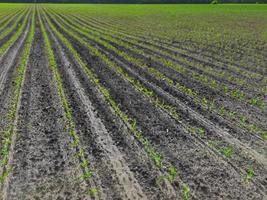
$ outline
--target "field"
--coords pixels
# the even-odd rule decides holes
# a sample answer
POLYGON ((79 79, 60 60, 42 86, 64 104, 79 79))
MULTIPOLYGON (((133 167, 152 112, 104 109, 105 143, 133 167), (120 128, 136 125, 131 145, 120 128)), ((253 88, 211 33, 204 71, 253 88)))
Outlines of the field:
POLYGON ((130 200, 137 199, 160 200, 229 200, 267 200, 267 10, 267 5, 104 5, 0 4, 0 188, 0 199, 10 200, 39 199, 46 200, 89 199, 130 200))

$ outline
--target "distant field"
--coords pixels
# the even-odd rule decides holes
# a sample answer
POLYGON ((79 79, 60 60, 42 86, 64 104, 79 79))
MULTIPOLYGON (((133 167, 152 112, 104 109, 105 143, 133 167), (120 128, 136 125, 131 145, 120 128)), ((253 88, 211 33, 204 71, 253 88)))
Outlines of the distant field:
POLYGON ((104 5, 0 4, 0 189, 0 199, 10 200, 35 199, 50 200, 55 199, 108 199, 191 200, 265 200, 267 196, 267 16, 267 5, 104 5))

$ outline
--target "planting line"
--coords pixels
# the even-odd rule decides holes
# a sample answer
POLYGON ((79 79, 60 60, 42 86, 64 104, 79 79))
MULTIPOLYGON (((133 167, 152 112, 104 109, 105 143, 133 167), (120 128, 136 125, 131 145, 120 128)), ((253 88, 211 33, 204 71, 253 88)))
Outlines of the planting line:
MULTIPOLYGON (((133 59, 135 60, 130 59, 130 58, 128 59, 127 55, 123 54, 120 55, 125 59, 130 61, 129 62, 133 61, 137 61, 135 62, 137 66, 141 66, 141 69, 142 67, 143 69, 142 65, 143 66, 146 66, 144 65, 137 60, 133 59)), ((265 135, 264 133, 265 131, 266 130, 261 130, 261 128, 256 127, 254 131, 254 128, 252 131, 260 132, 259 133, 264 139, 265 135)), ((109 47, 116 53, 117 51, 112 46, 103 44, 106 48, 110 48, 109 47)), ((164 75, 157 71, 156 71, 156 75, 161 74, 159 75, 165 79, 169 79, 166 77, 164 77, 164 75)), ((254 125, 250 127, 252 127, 253 127, 256 125, 248 123, 250 124, 245 127, 247 129, 248 127, 249 129, 250 125, 254 125)), ((89 37, 87 33, 83 32, 82 34, 87 35, 85 36, 89 37)), ((174 81, 171 80, 166 82, 168 83, 166 84, 171 84, 169 83, 174 81)), ((155 74, 153 71, 149 70, 152 74, 155 74)), ((76 31, 80 32, 82 32, 77 29, 75 29, 76 31)), ((210 100, 207 100, 205 97, 205 101, 208 101, 210 100)), ((244 117, 242 116, 239 118, 241 119, 244 117)), ((259 136, 258 139, 261 139, 259 136)), ((98 42, 100 41, 96 39, 98 42)), ((102 41, 101 45, 103 43, 102 41)), ((90 38, 92 37, 91 35, 90 38)), ((173 87, 175 87, 174 85, 173 87)), ((238 118, 237 120, 239 120, 238 118)), ((251 129, 250 130, 251 132, 251 129)))
MULTIPOLYGON (((140 186, 124 160, 123 156, 115 145, 113 141, 101 120, 97 117, 95 112, 92 110, 95 110, 92 105, 92 104, 82 88, 80 83, 75 76, 75 73, 72 68, 67 67, 66 69, 74 85, 77 92, 79 98, 85 109, 86 114, 92 125, 91 129, 97 136, 95 139, 96 141, 102 148, 112 166, 112 170, 114 170, 120 183, 123 187, 125 192, 125 196, 121 198, 130 199, 147 199, 146 195, 143 192, 140 186)), ((56 44, 60 49, 64 62, 64 66, 70 66, 70 63, 67 58, 64 52, 59 43, 53 34, 51 34, 56 44)))
MULTIPOLYGON (((15 95, 11 104, 10 111, 9 109, 9 114, 12 118, 11 119, 11 123, 7 129, 4 133, 4 137, 5 135, 3 146, 1 150, 1 175, 2 191, 1 195, 3 198, 3 200, 7 199, 7 195, 6 191, 8 187, 9 178, 9 174, 12 169, 11 168, 13 157, 13 153, 14 145, 16 138, 16 134, 17 130, 16 129, 18 118, 18 111, 20 106, 21 92, 21 88, 24 83, 24 79, 27 65, 31 47, 34 35, 35 26, 34 25, 34 16, 35 18, 34 12, 33 12, 31 20, 31 25, 30 32, 27 39, 25 49, 23 50, 23 54, 21 60, 21 62, 18 69, 17 76, 15 82, 15 95)), ((25 36, 29 31, 29 21, 28 26, 28 27, 25 32, 25 36)))
MULTIPOLYGON (((235 138, 233 142, 232 140, 233 140, 231 136, 226 132, 224 130, 220 129, 218 135, 222 137, 224 136, 229 139, 225 140, 229 143, 234 145, 234 146, 238 145, 239 148, 246 151, 249 150, 250 150, 250 153, 254 156, 252 157, 256 157, 255 160, 257 157, 258 153, 256 152, 255 152, 245 145, 245 147, 239 140, 238 142, 235 138)), ((207 123, 205 119, 204 121, 201 116, 200 118, 198 115, 193 115, 191 116, 197 120, 201 120, 200 121, 206 125, 204 126, 210 126, 214 124, 210 124, 210 122, 207 123)), ((263 164, 266 165, 265 159, 264 159, 261 155, 258 161, 263 164)), ((163 91, 159 91, 162 89, 158 88, 158 93, 164 93, 163 91)), ((149 86, 153 88, 155 89, 156 88, 152 85, 149 86)), ((110 63, 108 64, 113 66, 113 64, 109 62, 110 63)), ((182 107, 184 112, 186 112, 184 108, 182 107)), ((245 172, 241 170, 243 174, 244 173, 245 175, 245 172)), ((169 95, 164 94, 167 96, 169 95)), ((80 40, 79 38, 78 40, 80 40)), ((133 71, 132 73, 134 73, 133 71)), ((214 130, 213 128, 212 130, 214 130)), ((83 42, 82 43, 83 45, 83 42)), ((177 105, 177 102, 176 103, 177 105)), ((181 107, 181 104, 180 105, 181 107)), ((172 116, 173 118, 173 115, 172 116)), ((206 145, 207 147, 207 144, 206 145)))
MULTIPOLYGON (((57 64, 55 59, 51 45, 51 42, 48 36, 47 31, 44 26, 42 19, 39 12, 40 8, 37 8, 38 12, 37 13, 40 25, 41 25, 41 30, 43 34, 45 45, 47 49, 50 67, 57 85, 57 91, 61 101, 67 120, 69 133, 73 140, 71 145, 78 151, 77 155, 80 161, 80 166, 82 170, 84 175, 83 176, 84 181, 88 183, 92 187, 88 189, 96 189, 97 187, 92 179, 95 176, 91 170, 90 165, 88 162, 85 150, 84 149, 81 145, 80 139, 77 133, 73 119, 72 112, 68 101, 63 87, 62 82, 61 76, 57 68, 57 64)), ((97 195, 104 196, 104 194, 100 191, 99 190, 97 195)))
MULTIPOLYGON (((7 45, 9 46, 5 49, 6 53, 10 48, 11 50, 11 51, 7 53, 4 66, 1 66, 0 71, 1 72, 0 77, 0 94, 1 94, 4 88, 4 82, 5 82, 7 78, 7 74, 9 70, 12 66, 15 61, 13 58, 17 55, 20 48, 22 46, 25 39, 28 33, 29 25, 30 24, 28 24, 22 36, 19 40, 15 45, 16 46, 11 45, 7 45)), ((8 44, 15 42, 20 36, 26 25, 28 19, 28 15, 27 15, 24 20, 23 24, 20 28, 12 37, 7 43, 8 44)), ((0 63, 2 63, 3 60, 0 59, 0 63)), ((2 59, 4 58, 3 56, 2 59)))
MULTIPOLYGON (((65 43, 68 48, 73 55, 84 71, 96 85, 106 100, 112 107, 119 118, 124 122, 141 144, 143 144, 145 148, 147 153, 151 156, 148 157, 151 157, 153 155, 158 154, 151 146, 148 140, 142 136, 141 132, 140 132, 129 123, 129 117, 123 112, 120 109, 113 99, 111 99, 111 97, 107 89, 101 85, 100 85, 99 81, 93 73, 86 65, 81 59, 76 51, 63 35, 57 31, 55 27, 51 23, 50 21, 45 14, 44 14, 47 21, 50 26, 55 32, 58 37, 64 43, 65 43)), ((159 167, 163 172, 164 170, 164 174, 168 175, 170 173, 165 169, 169 169, 172 165, 166 160, 163 161, 163 166, 165 167, 159 167)), ((178 181, 181 182, 181 180, 178 181)))

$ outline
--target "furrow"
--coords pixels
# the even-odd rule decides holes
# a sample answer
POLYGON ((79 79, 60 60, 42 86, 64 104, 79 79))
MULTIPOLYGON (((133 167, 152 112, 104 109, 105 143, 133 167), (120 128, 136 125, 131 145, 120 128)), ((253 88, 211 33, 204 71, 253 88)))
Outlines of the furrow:
MULTIPOLYGON (((70 68, 67 68, 67 72, 71 79, 70 81, 73 82, 74 88, 77 92, 78 97, 81 102, 88 119, 92 127, 89 127, 95 136, 96 134, 95 142, 100 145, 103 152, 105 154, 106 160, 109 160, 112 169, 115 173, 118 179, 119 183, 124 189, 124 193, 120 198, 127 199, 147 199, 137 181, 128 167, 121 153, 118 149, 114 144, 114 142, 110 136, 101 120, 98 118, 93 110, 96 110, 92 106, 92 104, 86 95, 75 75, 74 71, 70 68)), ((64 54, 62 55, 64 63, 63 62, 64 66, 71 66, 69 61, 64 54)), ((53 40, 56 41, 58 46, 59 46, 58 42, 54 36, 53 40)), ((63 52, 63 49, 60 49, 60 52, 63 52)))
MULTIPOLYGON (((90 72, 88 68, 85 68, 85 65, 76 54, 78 53, 71 48, 73 47, 68 46, 69 50, 75 55, 75 58, 79 60, 78 62, 82 67, 85 72, 90 78, 95 83, 102 94, 105 98, 111 105, 114 110, 115 113, 121 118, 123 122, 128 124, 129 126, 128 122, 127 115, 118 110, 120 108, 116 106, 114 101, 107 96, 107 92, 109 92, 101 86, 99 86, 98 81, 95 79, 93 74, 90 74, 93 72, 90 72)), ((149 151, 149 154, 153 154, 154 155, 156 153, 148 143, 144 144, 144 140, 147 141, 141 135, 141 133, 137 133, 135 129, 129 127, 131 131, 134 131, 134 134, 140 142, 145 146, 146 151, 149 151), (139 135, 136 135, 137 134, 139 135)), ((63 40, 65 44, 68 43, 66 39, 62 39, 63 36, 58 32, 56 31, 57 36, 61 39, 61 41, 63 40)), ((166 161, 164 161, 164 163, 166 162, 166 167, 168 167, 171 165, 166 161)), ((169 173, 166 172, 166 171, 161 168, 164 172, 164 175, 169 173)), ((51 22, 48 21, 48 22, 51 27, 51 22)), ((55 30, 53 26, 52 25, 52 30, 55 30)))
MULTIPOLYGON (((195 61, 196 61, 196 63, 204 64, 202 65, 213 67, 212 70, 217 71, 218 71, 217 74, 224 72, 225 76, 229 74, 225 74, 225 70, 229 70, 228 69, 225 65, 221 66, 222 65, 215 65, 219 63, 213 63, 204 59, 204 60, 195 56, 188 55, 188 52, 179 51, 172 51, 169 47, 165 47, 158 45, 154 43, 150 44, 149 42, 141 40, 140 38, 135 38, 135 37, 120 33, 120 32, 113 31, 109 29, 106 29, 89 21, 87 21, 83 18, 82 18, 72 15, 69 16, 76 21, 75 22, 82 26, 86 25, 89 28, 102 34, 108 35, 111 36, 116 39, 126 43, 130 45, 132 47, 139 48, 144 50, 152 55, 156 55, 165 57, 171 59, 169 60, 180 61, 176 59, 177 55, 180 54, 181 56, 190 60, 190 62, 195 61), (113 36, 115 32, 116 36, 113 36), (217 69, 219 66, 220 70, 217 69)), ((246 80, 251 82, 251 77, 246 76, 242 76, 242 74, 230 70, 230 75, 232 79, 234 74, 235 77, 237 75, 246 80)), ((243 84, 245 80, 238 79, 237 85, 238 84, 242 82, 243 84)), ((228 80, 232 81, 228 76, 226 80, 228 80)), ((257 80, 253 80, 254 82, 253 84, 257 82, 257 80)), ((223 78, 225 77, 219 76, 223 78)))
MULTIPOLYGON (((166 181, 167 186, 158 188, 159 186, 155 184, 154 178, 162 176, 161 172, 158 172, 149 161, 149 159, 146 155, 144 151, 140 149, 139 145, 134 142, 134 138, 128 132, 127 127, 123 128, 123 123, 116 120, 116 124, 119 124, 115 130, 115 123, 110 123, 115 120, 113 115, 108 106, 102 106, 106 104, 101 96, 97 95, 98 91, 94 89, 88 91, 89 88, 93 86, 90 82, 88 84, 83 82, 83 89, 79 90, 86 90, 88 94, 93 94, 89 96, 91 99, 98 98, 94 100, 94 104, 97 104, 98 109, 102 111, 97 114, 102 115, 102 119, 108 127, 110 133, 112 138, 116 140, 116 145, 120 147, 120 151, 124 152, 124 159, 126 159, 130 169, 134 172, 135 176, 137 176, 138 180, 142 186, 142 188, 146 188, 145 192, 150 199, 174 199, 170 196, 175 197, 176 195, 172 188, 171 188, 166 181), (162 194, 159 192, 159 188, 166 196, 161 198, 162 194), (148 180, 144 179, 144 175, 146 176, 148 180), (110 117, 107 119, 103 119, 103 118, 107 118, 108 115, 110 117)), ((79 76, 82 77, 86 76, 83 72, 78 70, 79 72, 79 76)), ((60 47, 59 54, 63 54, 64 50, 60 47)), ((65 69, 69 70, 70 66, 76 64, 71 64, 65 69)), ((62 62, 63 62, 67 59, 64 57, 62 62)), ((82 105, 80 109, 84 110, 82 105)), ((101 174, 101 170, 97 171, 101 174)), ((103 177, 104 180, 108 177, 103 177)), ((69 60, 75 60, 75 58, 71 59, 69 60)), ((77 70, 78 66, 74 68, 77 70)), ((77 118, 81 118, 78 115, 77 118)), ((109 195, 111 199, 112 195, 109 195)), ((77 106, 75 110, 77 111, 77 106)), ((87 78, 83 78, 83 80, 87 78)), ((101 168, 101 166, 97 167, 101 168)), ((64 72, 61 73, 64 74, 64 72)))
POLYGON ((3 200, 7 198, 7 191, 9 180, 9 176, 12 170, 11 164, 13 159, 13 153, 16 137, 17 132, 16 128, 18 121, 18 113, 21 101, 21 88, 24 82, 25 73, 26 67, 28 61, 30 49, 34 33, 34 27, 33 23, 34 19, 34 13, 31 18, 27 15, 25 23, 26 23, 31 27, 29 31, 26 31, 26 35, 29 32, 26 42, 19 65, 16 72, 16 76, 14 80, 15 82, 15 91, 8 106, 8 110, 7 115, 8 118, 7 125, 4 130, 3 133, 2 141, 0 159, 1 157, 1 165, 0 170, 1 176, 0 181, 1 179, 1 187, 0 196, 3 200))
POLYGON ((26 24, 28 17, 28 15, 26 15, 24 21, 23 26, 21 26, 20 30, 9 40, 15 43, 14 44, 9 46, 6 50, 6 54, 1 58, 0 65, 1 65, 0 72, 0 95, 3 91, 5 82, 7 77, 8 77, 7 74, 12 66, 13 66, 14 61, 13 57, 14 59, 19 52, 20 47, 23 45, 23 41, 24 42, 28 32, 27 31, 29 28, 29 24, 30 23, 26 24))
MULTIPOLYGON (((126 84, 125 82, 120 79, 122 78, 116 77, 116 79, 115 78, 115 74, 113 75, 104 75, 103 72, 104 74, 107 69, 103 69, 99 71, 95 69, 98 75, 102 74, 101 76, 104 76, 99 80, 105 80, 105 85, 108 85, 109 90, 111 90, 111 93, 114 98, 113 93, 117 93, 114 87, 110 86, 112 85, 115 85, 126 84), (122 81, 119 83, 114 83, 117 81, 122 81), (109 80, 113 76, 114 76, 114 78, 111 79, 113 80, 109 80), (110 78, 108 79, 107 78, 108 76, 110 78), (113 81, 113 84, 110 82, 113 81), (117 80, 118 79, 120 80, 117 80)), ((131 96, 131 98, 136 99, 136 96, 135 98, 132 96, 134 95, 129 93, 128 95, 121 93, 123 94, 117 95, 116 94, 116 99, 121 99, 119 103, 120 105, 124 105, 125 103, 125 101, 123 101, 121 95, 129 96, 129 99, 131 96)), ((126 90, 129 92, 131 87, 129 84, 127 87, 126 86, 122 89, 121 87, 121 91, 126 89, 126 88, 130 88, 126 90)), ((145 102, 147 102, 147 100, 140 100, 143 98, 139 97, 138 103, 145 102)), ((130 112, 129 107, 131 105, 127 105, 128 110, 127 113, 129 113, 130 112)), ((144 117, 147 115, 144 113, 142 115, 144 117)), ((163 142, 166 138, 161 138, 163 142)), ((123 110, 126 109, 122 106, 121 106, 123 110)), ((76 46, 80 49, 81 52, 81 47, 76 46)), ((151 109, 153 108, 147 105, 147 107, 151 108, 151 109)), ((110 61, 109 64, 112 64, 110 61)), ((138 110, 138 112, 141 112, 141 111, 138 110)), ((173 125, 169 125, 170 127, 173 125)), ((89 60, 86 61, 89 62, 89 60)), ((104 61, 107 62, 107 60, 104 61)), ((133 112, 133 111, 134 110, 130 111, 133 112)), ((138 118, 140 121, 139 117, 138 118)), ((164 121, 163 118, 162 120, 164 121)), ((191 142, 194 143, 196 142, 191 142)), ((73 43, 75 43, 74 41, 73 43)), ((108 73, 107 71, 106 73, 108 73)), ((137 95, 136 93, 135 95, 137 95)), ((156 112, 155 110, 154 112, 156 112)), ((141 117, 141 113, 140 114, 141 117)), ((150 117, 152 117, 151 115, 150 117)), ((138 122, 140 122, 139 120, 138 122)), ((147 121, 146 123, 148 123, 147 121)), ((176 156, 178 156, 177 154, 176 156)))
MULTIPOLYGON (((216 49, 212 52, 211 50, 212 56, 210 54, 206 55, 206 54, 202 55, 202 51, 190 48, 190 46, 181 42, 174 42, 169 40, 169 38, 160 38, 157 36, 153 37, 149 37, 142 35, 138 35, 133 33, 129 33, 129 31, 123 30, 116 28, 112 27, 113 22, 109 23, 109 30, 113 30, 119 33, 138 40, 142 43, 148 44, 151 45, 155 45, 159 47, 159 49, 166 48, 164 49, 169 49, 175 52, 176 51, 187 51, 187 54, 192 54, 198 56, 200 55, 204 58, 209 58, 218 62, 226 63, 229 67, 233 65, 234 69, 238 70, 237 72, 241 70, 239 69, 245 70, 249 73, 252 74, 259 75, 261 74, 255 74, 256 72, 244 67, 239 64, 234 63, 225 60, 220 57, 216 56, 217 52, 221 49, 216 49)), ((85 16, 87 21, 97 24, 101 24, 105 22, 99 21, 95 19, 89 18, 88 20, 88 16, 85 16)), ((200 45, 202 44, 192 43, 196 46, 200 45)), ((207 45, 205 43, 205 50, 207 45)), ((102 24, 101 27, 103 27, 102 24)))
MULTIPOLYGON (((102 46, 104 45, 99 46, 101 47, 100 50, 102 49, 106 49, 107 48, 102 46)), ((129 62, 126 64, 130 65, 133 65, 129 62)), ((111 56, 111 51, 109 51, 108 52, 111 56)), ((122 57, 120 56, 114 55, 117 57, 122 57)), ((264 130, 262 135, 263 137, 264 135, 264 130)), ((147 73, 143 71, 142 73, 147 73)), ((151 72, 150 70, 149 72, 151 72)), ((98 44, 98 43, 97 42, 97 44, 98 44)), ((93 43, 93 45, 94 45, 94 44, 93 43)), ((113 54, 113 53, 112 52, 112 54, 113 54)), ((132 66, 132 67, 133 67, 134 66, 132 66)), ((259 139, 260 139, 260 138, 259 137, 259 139)))
MULTIPOLYGON (((110 46, 111 50, 110 51, 112 54, 114 51, 117 53, 118 53, 116 49, 115 51, 114 48, 114 47, 111 48, 111 46, 105 45, 103 47, 103 43, 99 44, 99 40, 97 39, 95 39, 97 44, 101 46, 101 48, 109 48, 110 46)), ((260 118, 256 116, 249 116, 249 120, 253 120, 258 119, 260 118)), ((257 110, 257 114, 258 113, 264 112, 264 110, 256 108, 253 108, 255 114, 255 109, 257 110)), ((123 54, 119 52, 120 54, 118 55, 124 57, 125 59, 132 60, 126 56, 125 58, 125 54, 125 53, 123 54)), ((196 87, 198 87, 199 91, 200 89, 203 90, 209 90, 208 88, 204 89, 205 88, 199 88, 199 84, 195 83, 196 87)), ((234 107, 235 109, 239 107, 242 105, 244 105, 240 103, 242 102, 238 103, 238 107, 237 106, 233 107, 233 106, 231 107, 232 111, 234 107)), ((226 102, 224 102, 224 106, 226 107, 230 105, 232 105, 226 102)), ((160 71, 166 71, 166 67, 162 67, 162 70, 160 71)), ((142 63, 140 64, 140 62, 136 60, 135 64, 136 63, 139 64, 142 66, 142 63)), ((253 109, 250 107, 252 106, 246 106, 246 109, 242 109, 245 110, 249 108, 253 109)), ((246 115, 249 113, 242 113, 242 115, 246 115)), ((213 92, 213 95, 218 95, 218 94, 213 92)), ((154 66, 158 66, 158 64, 154 64, 154 66)), ((259 124, 262 126, 264 126, 264 124, 259 124)), ((169 76, 173 76, 173 72, 172 74, 169 76)), ((262 120, 259 122, 262 123, 262 120)), ((147 63, 143 64, 146 65, 146 64, 147 63)), ((221 101, 222 100, 218 101, 221 102, 221 101)), ((90 40, 92 40, 91 38, 90 40)), ((239 110, 240 112, 240 109, 239 110)))

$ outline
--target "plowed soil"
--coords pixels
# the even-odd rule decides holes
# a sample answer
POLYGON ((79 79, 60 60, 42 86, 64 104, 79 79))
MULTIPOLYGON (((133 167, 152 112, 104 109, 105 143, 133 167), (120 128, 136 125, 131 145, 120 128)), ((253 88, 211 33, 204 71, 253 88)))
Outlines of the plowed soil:
MULTIPOLYGON (((126 27, 125 22, 138 23, 141 17, 125 16, 120 24, 112 11, 106 13, 95 10, 88 5, 83 8, 77 5, 53 7, 52 5, 27 5, 6 12, 17 14, 22 19, 16 20, 2 17, 0 35, 0 48, 4 50, 0 58, 0 145, 1 199, 6 200, 64 200, 106 199, 111 200, 172 200, 176 199, 191 200, 267 200, 267 151, 266 144, 267 114, 266 106, 254 105, 251 99, 256 96, 266 104, 267 100, 266 92, 258 88, 266 88, 266 51, 250 46, 241 46, 233 54, 235 61, 226 56, 226 46, 195 41, 172 41, 160 31, 158 36, 153 36, 149 30, 147 16, 142 19, 148 26, 135 26, 140 28, 140 33, 126 27), (246 96, 239 99, 223 90, 225 86, 234 91, 242 91, 246 96), (218 70, 244 80, 244 85, 219 74, 218 70), (196 95, 192 96, 190 92, 186 93, 179 85, 194 91, 196 95), (22 25, 22 31, 13 41, 12 38, 22 25), (208 107, 203 99, 214 103, 214 107, 208 107), (31 31, 34 26, 34 34, 32 40, 28 41, 31 31), (212 79, 218 82, 218 87, 213 87, 212 79), (205 83, 204 78, 200 79, 200 75, 206 77, 209 83, 205 83), (259 64, 253 70, 250 66, 259 64), (29 55, 24 55, 28 47, 29 55), (224 106, 225 113, 220 112, 224 106), (1 37, 9 29, 9 33, 1 37), (253 58, 258 57, 257 63, 253 58)), ((267 41, 259 39, 260 48, 266 48, 267 41)), ((168 18, 169 14, 163 11, 162 18, 168 18)), ((140 12, 138 7, 134 7, 136 12, 140 12)))

